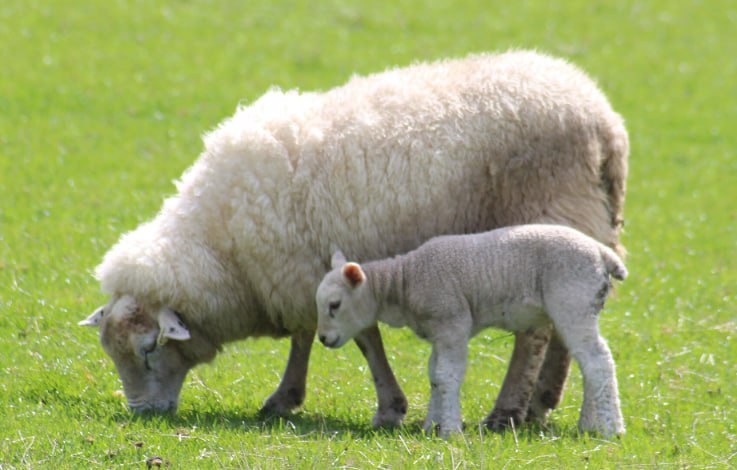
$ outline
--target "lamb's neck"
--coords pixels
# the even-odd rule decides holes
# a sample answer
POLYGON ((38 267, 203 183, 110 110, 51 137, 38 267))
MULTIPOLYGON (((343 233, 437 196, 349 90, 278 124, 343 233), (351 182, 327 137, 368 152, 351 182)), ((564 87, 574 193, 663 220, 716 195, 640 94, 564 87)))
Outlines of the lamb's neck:
POLYGON ((393 326, 398 327, 406 325, 406 320, 403 315, 401 307, 403 299, 404 285, 403 265, 398 258, 394 258, 366 263, 363 267, 367 278, 368 286, 378 303, 378 320, 393 326))

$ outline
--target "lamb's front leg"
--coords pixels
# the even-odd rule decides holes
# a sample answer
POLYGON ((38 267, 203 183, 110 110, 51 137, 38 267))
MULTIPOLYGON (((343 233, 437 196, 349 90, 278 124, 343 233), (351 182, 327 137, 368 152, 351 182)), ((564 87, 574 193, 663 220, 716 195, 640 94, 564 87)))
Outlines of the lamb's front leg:
POLYGON ((315 332, 313 330, 294 333, 291 338, 291 347, 287 364, 283 377, 277 389, 269 397, 261 408, 260 413, 270 415, 285 415, 301 405, 305 399, 306 382, 308 363, 315 332))
POLYGON ((380 332, 378 326, 374 325, 358 334, 354 339, 357 345, 366 359, 370 368, 376 391, 378 404, 378 409, 373 419, 373 426, 378 427, 400 426, 407 412, 407 400, 393 373, 386 356, 380 332))
POLYGON ((468 352, 468 337, 459 337, 457 341, 440 341, 433 344, 433 350, 430 361, 429 370, 431 389, 431 397, 427 415, 423 428, 426 433, 432 433, 436 425, 440 436, 446 438, 452 433, 462 432, 462 425, 460 399, 460 389, 465 375, 468 352))

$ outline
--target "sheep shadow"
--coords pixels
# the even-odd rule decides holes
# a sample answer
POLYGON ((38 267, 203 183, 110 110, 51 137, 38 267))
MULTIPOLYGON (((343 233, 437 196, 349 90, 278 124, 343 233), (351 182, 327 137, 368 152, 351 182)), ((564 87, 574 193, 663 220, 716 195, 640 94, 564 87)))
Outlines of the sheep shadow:
MULTIPOLYGON (((305 411, 299 411, 283 416, 268 415, 255 411, 250 413, 239 410, 199 410, 191 409, 172 414, 142 413, 138 414, 119 412, 112 418, 119 422, 137 422, 158 427, 162 425, 176 429, 189 429, 196 428, 202 431, 216 433, 223 430, 269 434, 275 433, 292 434, 308 438, 312 435, 316 438, 335 437, 346 435, 361 439, 394 432, 405 427, 390 429, 374 429, 370 422, 363 423, 356 420, 338 418, 305 411)), ((421 427, 417 425, 417 431, 421 433, 421 427)))

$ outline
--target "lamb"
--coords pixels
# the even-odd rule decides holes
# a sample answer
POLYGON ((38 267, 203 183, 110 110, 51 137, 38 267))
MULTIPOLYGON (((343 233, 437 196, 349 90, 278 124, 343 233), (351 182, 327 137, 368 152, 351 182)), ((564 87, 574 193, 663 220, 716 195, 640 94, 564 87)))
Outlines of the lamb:
MULTIPOLYGON (((611 277, 622 280, 627 276, 627 270, 617 255, 609 248, 569 227, 550 225, 524 225, 503 228, 479 234, 436 237, 407 254, 360 265, 346 260, 340 251, 333 256, 332 271, 326 275, 316 291, 319 339, 327 347, 338 348, 360 331, 380 321, 395 327, 408 326, 419 336, 433 344, 429 365, 431 396, 424 428, 428 433, 437 425, 442 436, 461 431, 460 388, 465 374, 469 339, 486 327, 496 327, 528 335, 538 340, 541 350, 554 329, 580 365, 584 381, 584 394, 579 426, 584 431, 598 432, 608 437, 625 432, 619 401, 615 368, 610 350, 598 331, 598 318, 611 286, 611 277)), ((526 401, 532 396, 534 383, 516 391, 526 401)), ((539 367, 542 361, 536 360, 529 367, 539 367)))
MULTIPOLYGON (((345 85, 320 93, 272 90, 238 112, 205 137, 205 150, 177 184, 178 193, 166 200, 156 217, 121 237, 94 272, 110 299, 80 324, 99 327, 101 343, 118 370, 129 405, 134 410, 176 410, 186 372, 196 365, 213 359, 224 343, 257 336, 291 337, 291 349, 282 381, 263 405, 262 412, 284 415, 304 403, 308 362, 317 322, 313 293, 328 270, 334 243, 355 259, 377 259, 405 252, 436 235, 477 232, 519 223, 544 222, 571 225, 621 251, 619 240, 627 170, 628 139, 622 120, 590 78, 567 62, 526 50, 413 65, 351 80, 345 85)), ((513 381, 498 397, 499 425, 545 414, 556 405, 568 370, 568 350, 553 336, 531 403, 518 404, 513 381)), ((399 425, 406 412, 406 399, 387 362, 378 328, 373 325, 355 337, 370 366, 378 399, 375 425, 399 425)), ((520 334, 509 370, 519 377, 524 366, 515 358, 535 346, 520 334)))

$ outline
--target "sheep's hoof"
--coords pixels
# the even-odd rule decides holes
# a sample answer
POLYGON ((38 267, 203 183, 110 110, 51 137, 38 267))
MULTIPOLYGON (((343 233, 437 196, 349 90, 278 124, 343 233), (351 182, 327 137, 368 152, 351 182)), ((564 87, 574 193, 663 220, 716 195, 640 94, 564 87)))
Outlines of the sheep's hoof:
POLYGON ((304 398, 304 391, 301 392, 293 387, 284 392, 278 390, 273 393, 265 402, 259 411, 262 416, 285 416, 290 414, 295 409, 302 405, 304 398))
POLYGON ((502 410, 494 409, 490 415, 484 420, 483 425, 492 432, 496 432, 498 433, 503 432, 513 427, 518 427, 524 420, 524 413, 519 410, 502 410))
POLYGON ((402 395, 401 397, 395 397, 389 406, 379 407, 373 419, 373 426, 377 428, 390 428, 402 426, 401 425, 407 413, 407 399, 402 395))

